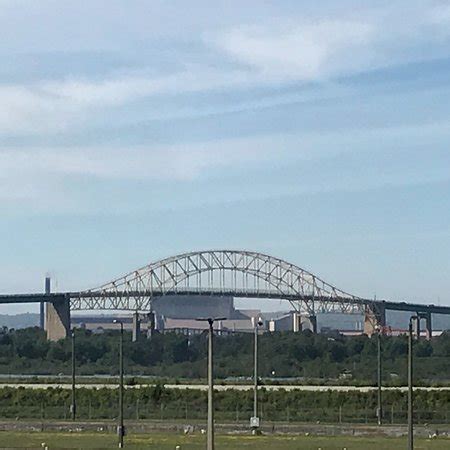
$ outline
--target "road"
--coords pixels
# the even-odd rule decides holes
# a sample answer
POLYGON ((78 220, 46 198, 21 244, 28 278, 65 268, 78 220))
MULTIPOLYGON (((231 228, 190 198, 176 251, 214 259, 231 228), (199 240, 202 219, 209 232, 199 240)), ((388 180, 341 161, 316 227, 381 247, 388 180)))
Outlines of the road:
MULTIPOLYGON (((358 386, 319 386, 297 385, 266 385, 259 387, 271 391, 277 391, 281 390, 290 391, 321 392, 331 391, 338 392, 358 392, 365 393, 373 391, 377 389, 376 387, 358 386)), ((67 389, 71 389, 71 384, 67 383, 0 383, 0 387, 36 389, 58 388, 67 389)), ((201 384, 166 384, 163 386, 167 389, 194 390, 207 391, 208 386, 201 384)), ((215 386, 215 390, 220 391, 236 390, 237 391, 248 391, 253 390, 253 385, 230 385, 232 384, 223 385, 219 384, 215 386)), ((119 385, 113 384, 91 383, 77 383, 77 388, 94 389, 100 389, 104 388, 111 389, 117 389, 119 385)), ((450 387, 415 387, 414 390, 435 391, 450 391, 450 387)), ((137 384, 135 385, 125 385, 125 389, 136 389, 154 386, 151 384, 137 384)), ((383 391, 397 391, 406 392, 408 387, 383 387, 383 391)))

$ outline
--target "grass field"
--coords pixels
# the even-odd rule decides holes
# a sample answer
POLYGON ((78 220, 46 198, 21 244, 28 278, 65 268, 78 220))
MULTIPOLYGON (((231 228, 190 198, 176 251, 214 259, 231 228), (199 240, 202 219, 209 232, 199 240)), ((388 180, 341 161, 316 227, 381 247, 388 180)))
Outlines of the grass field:
MULTIPOLYGON (((264 436, 256 437, 232 435, 223 435, 216 438, 216 450, 232 450, 236 449, 257 450, 318 450, 341 449, 354 450, 358 449, 367 450, 402 450, 406 448, 406 439, 380 438, 360 438, 344 437, 332 438, 289 436, 264 436)), ((42 448, 41 443, 45 442, 50 449, 109 449, 118 447, 116 438, 113 434, 85 433, 76 434, 70 433, 30 433, 0 432, 0 448, 42 448)), ((126 448, 132 450, 145 449, 174 450, 178 444, 182 450, 205 450, 205 436, 184 436, 173 434, 152 434, 150 435, 131 435, 126 438, 126 448)), ((438 439, 436 440, 416 440, 415 450, 448 450, 450 446, 450 439, 438 439)))

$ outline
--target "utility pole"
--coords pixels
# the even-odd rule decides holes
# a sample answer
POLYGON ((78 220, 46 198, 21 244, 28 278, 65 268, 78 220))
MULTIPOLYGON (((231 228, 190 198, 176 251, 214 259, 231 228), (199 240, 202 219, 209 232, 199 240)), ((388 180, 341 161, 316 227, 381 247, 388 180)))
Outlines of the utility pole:
POLYGON ((255 324, 254 335, 254 416, 255 419, 258 415, 258 328, 257 324, 255 324))
POLYGON ((378 383, 378 405, 377 412, 378 422, 378 426, 382 425, 383 414, 382 399, 382 354, 381 335, 382 333, 381 328, 378 328, 377 339, 377 349, 378 371, 377 375, 378 383))
POLYGON ((71 416, 73 421, 77 420, 76 419, 76 368, 75 363, 76 365, 75 350, 75 329, 72 329, 71 335, 72 339, 71 338, 72 350, 72 391, 71 416))
POLYGON ((207 434, 208 432, 207 441, 207 450, 214 450, 214 386, 213 363, 213 325, 214 321, 211 319, 208 320, 209 326, 208 354, 208 425, 207 434))
POLYGON ((213 361, 213 349, 214 327, 214 322, 226 320, 226 318, 199 318, 198 321, 202 321, 207 322, 209 326, 208 333, 208 412, 207 435, 207 450, 214 450, 215 446, 214 431, 214 384, 213 361))
POLYGON ((254 325, 254 401, 253 416, 250 420, 250 426, 252 430, 253 434, 257 434, 260 426, 260 420, 258 416, 258 327, 262 326, 263 324, 262 320, 259 317, 257 321, 254 325))
POLYGON ((123 409, 124 411, 123 402, 123 391, 124 387, 123 382, 123 330, 123 322, 119 320, 115 319, 113 323, 120 324, 120 333, 119 356, 119 363, 120 365, 119 370, 120 374, 119 393, 119 418, 117 430, 118 436, 118 447, 123 449, 124 445, 124 436, 125 432, 124 428, 123 409))
POLYGON ((409 322, 408 345, 408 450, 414 450, 414 441, 413 418, 413 354, 413 324, 414 320, 418 320, 418 317, 411 317, 409 322))

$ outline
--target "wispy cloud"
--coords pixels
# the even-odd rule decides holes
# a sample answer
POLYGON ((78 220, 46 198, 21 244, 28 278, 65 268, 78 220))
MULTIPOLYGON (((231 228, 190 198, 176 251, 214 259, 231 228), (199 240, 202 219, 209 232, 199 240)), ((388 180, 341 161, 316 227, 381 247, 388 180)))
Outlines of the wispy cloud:
POLYGON ((163 77, 134 72, 101 79, 75 79, 69 78, 57 81, 43 81, 28 85, 0 85, 0 133, 29 132, 52 132, 80 126, 86 119, 85 114, 93 114, 105 108, 122 106, 128 103, 158 95, 206 91, 251 83, 251 77, 246 72, 235 70, 225 72, 204 67, 193 67, 163 77))
POLYGON ((141 69, 126 73, 112 73, 101 78, 68 76, 57 80, 44 80, 28 84, 0 84, 0 133, 48 133, 80 127, 100 112, 157 96, 240 88, 281 84, 288 81, 327 81, 347 75, 405 63, 450 55, 450 14, 448 4, 427 2, 413 2, 406 5, 394 5, 381 9, 358 9, 333 17, 302 16, 286 18, 266 19, 257 25, 251 24, 222 29, 216 32, 204 31, 203 42, 215 55, 215 65, 209 65, 205 60, 192 63, 177 60, 176 68, 163 75, 156 75, 144 60, 141 69))
MULTIPOLYGON (((360 156, 364 151, 382 167, 383 156, 377 157, 374 142, 384 142, 380 153, 403 154, 410 143, 414 142, 415 148, 439 147, 440 142, 448 140, 450 136, 448 122, 420 125, 355 131, 349 134, 338 131, 325 133, 321 131, 297 134, 284 134, 238 139, 223 139, 186 145, 121 147, 104 147, 0 149, 0 205, 13 203, 27 205, 34 204, 39 198, 56 210, 70 208, 70 199, 86 195, 81 193, 84 187, 120 183, 124 186, 131 181, 139 181, 149 186, 161 185, 190 189, 193 185, 218 183, 234 174, 255 176, 259 183, 268 183, 262 174, 290 172, 291 177, 279 179, 278 184, 268 189, 244 182, 246 199, 253 196, 252 190, 258 191, 258 196, 272 196, 340 190, 362 190, 387 185, 400 185, 448 180, 448 171, 444 165, 426 171, 423 166, 384 168, 382 173, 370 168, 360 173, 336 173, 327 177, 315 176, 322 170, 326 171, 337 161, 337 157, 354 154, 360 156), (299 168, 299 177, 294 176, 293 168, 299 168)), ((78 202, 73 209, 81 210, 78 202)), ((95 199, 85 199, 91 204, 95 199)))
POLYGON ((449 26, 450 14, 448 5, 437 5, 430 2, 412 3, 405 5, 394 4, 386 8, 349 11, 346 16, 327 18, 309 18, 301 16, 282 20, 274 19, 263 25, 240 26, 208 37, 211 42, 235 60, 253 70, 256 75, 263 75, 274 81, 297 80, 315 81, 348 75, 401 64, 413 61, 420 61, 449 55, 449 26))
MULTIPOLYGON (((204 33, 202 42, 214 51, 219 64, 215 66, 203 62, 178 64, 176 69, 164 75, 157 75, 144 64, 141 70, 113 73, 105 77, 75 78, 69 75, 63 79, 43 80, 27 84, 0 84, 0 134, 43 133, 63 132, 81 127, 97 116, 141 100, 182 93, 196 93, 284 83, 288 81, 322 81, 390 65, 448 55, 450 10, 447 3, 413 2, 406 8, 393 5, 382 9, 358 9, 333 17, 304 16, 268 19, 257 25, 249 24, 204 33), (407 26, 398 21, 400 11, 407 26)), ((341 151, 347 139, 358 139, 358 133, 353 131, 352 137, 339 136, 341 148, 324 150, 324 145, 317 136, 275 136, 228 140, 167 147, 100 148, 94 147, 36 149, 0 148, 0 197, 4 199, 21 199, 34 198, 36 194, 61 184, 59 176, 84 176, 102 179, 133 179, 183 181, 196 179, 217 169, 240 168, 255 161, 264 162, 277 160, 282 153, 286 158, 313 158, 341 151)), ((254 100, 251 105, 271 104, 271 100, 264 101, 254 100)), ((335 138, 328 133, 324 139, 333 142, 335 138)), ((174 118, 183 110, 179 109, 174 112, 174 118)), ((226 105, 225 109, 233 110, 233 105, 226 105)))
MULTIPOLYGON (((431 9, 428 18, 431 22, 441 25, 446 25, 450 24, 450 4, 447 2, 443 2, 435 6, 431 9)), ((445 32, 446 36, 450 34, 450 28, 446 26, 445 28, 442 28, 441 32, 445 32)))
POLYGON ((364 48, 372 41, 375 30, 373 24, 359 22, 341 21, 326 21, 314 23, 295 24, 290 20, 281 24, 262 26, 252 26, 242 27, 226 32, 217 38, 216 45, 241 63, 256 71, 255 76, 264 75, 269 80, 277 81, 282 80, 315 80, 341 72, 351 73, 355 67, 355 59, 345 55, 350 49, 354 52, 358 50, 362 56, 364 48))
POLYGON ((208 142, 198 144, 154 147, 103 148, 99 147, 63 148, 54 148, 0 149, 0 205, 15 202, 26 204, 34 203, 37 199, 41 199, 44 208, 62 201, 65 195, 64 210, 76 192, 68 192, 75 186, 82 186, 93 182, 106 183, 113 181, 134 181, 184 183, 203 178, 214 178, 219 170, 237 171, 247 166, 255 167, 277 158, 281 153, 273 150, 274 139, 250 140, 243 139, 208 142))

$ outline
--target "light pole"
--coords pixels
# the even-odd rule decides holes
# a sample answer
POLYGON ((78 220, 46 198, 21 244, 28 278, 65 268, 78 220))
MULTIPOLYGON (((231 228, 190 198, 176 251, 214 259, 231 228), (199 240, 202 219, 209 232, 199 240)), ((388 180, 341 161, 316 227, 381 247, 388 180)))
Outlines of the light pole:
POLYGON ((257 434, 258 430, 260 426, 260 420, 258 416, 258 328, 263 325, 262 319, 258 317, 258 321, 254 324, 254 401, 253 416, 250 420, 250 426, 253 432, 253 434, 257 434))
POLYGON ((378 371, 377 369, 378 393, 378 406, 377 410, 378 426, 382 425, 383 410, 382 403, 382 347, 381 340, 382 328, 377 326, 377 363, 378 371))
POLYGON ((119 369, 120 374, 119 397, 119 418, 117 430, 118 436, 118 447, 123 449, 124 445, 124 434, 125 434, 123 418, 123 330, 124 330, 122 321, 115 319, 112 323, 120 324, 120 328, 119 361, 120 366, 119 369))
POLYGON ((72 391, 71 416, 73 421, 75 421, 76 417, 76 386, 75 382, 76 382, 75 351, 75 329, 72 329, 71 334, 72 340, 71 338, 72 350, 72 391))
POLYGON ((413 414, 413 322, 419 320, 419 318, 415 316, 412 316, 409 321, 408 338, 408 450, 413 450, 414 446, 413 414))
POLYGON ((214 450, 214 385, 213 362, 213 341, 214 331, 213 326, 215 321, 222 321, 227 319, 225 318, 199 318, 198 321, 208 322, 209 327, 208 336, 208 412, 207 435, 207 450, 214 450))

